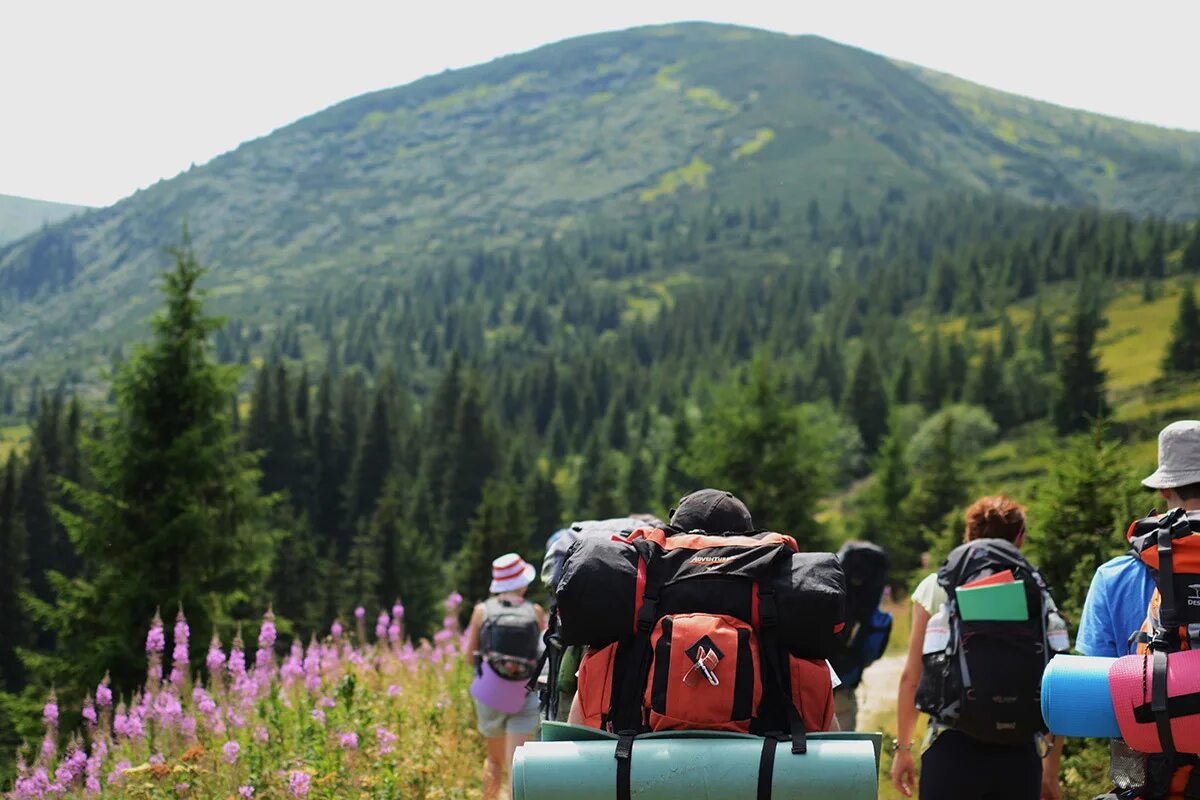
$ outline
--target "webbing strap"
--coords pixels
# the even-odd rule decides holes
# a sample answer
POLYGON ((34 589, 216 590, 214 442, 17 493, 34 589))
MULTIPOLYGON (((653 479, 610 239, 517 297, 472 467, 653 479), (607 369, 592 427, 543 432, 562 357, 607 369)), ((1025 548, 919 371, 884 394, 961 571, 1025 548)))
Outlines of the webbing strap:
POLYGON ((622 731, 619 736, 616 746, 614 756, 617 761, 616 778, 616 800, 631 800, 631 765, 633 744, 636 733, 632 731, 622 731))
POLYGON ((1153 677, 1151 689, 1151 709, 1153 713, 1161 746, 1164 754, 1172 756, 1176 753, 1171 729, 1168 702, 1167 671, 1168 661, 1167 653, 1155 650, 1152 654, 1152 671, 1153 677))
POLYGON ((791 686, 789 657, 787 651, 779 645, 776 635, 777 608, 773 591, 764 584, 759 587, 761 628, 760 639, 763 646, 763 656, 768 666, 770 675, 778 688, 787 718, 791 740, 793 754, 803 754, 807 752, 806 729, 802 718, 796 707, 791 686))
POLYGON ((775 757, 778 741, 774 736, 768 735, 764 739, 759 766, 757 792, 757 800, 771 800, 775 757))
POLYGON ((1176 604, 1173 569, 1173 548, 1172 529, 1170 524, 1166 523, 1159 528, 1157 536, 1157 552, 1159 563, 1159 575, 1157 583, 1161 601, 1160 610, 1160 626, 1170 629, 1177 627, 1179 623, 1176 604))

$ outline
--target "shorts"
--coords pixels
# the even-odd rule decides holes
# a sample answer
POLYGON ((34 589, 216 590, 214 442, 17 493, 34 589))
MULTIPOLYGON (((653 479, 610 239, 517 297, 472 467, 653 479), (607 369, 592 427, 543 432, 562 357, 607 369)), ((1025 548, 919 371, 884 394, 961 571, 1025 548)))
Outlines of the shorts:
POLYGON ((479 732, 487 738, 532 735, 539 727, 539 700, 536 693, 530 693, 522 709, 514 714, 508 714, 494 709, 475 699, 475 706, 479 732))

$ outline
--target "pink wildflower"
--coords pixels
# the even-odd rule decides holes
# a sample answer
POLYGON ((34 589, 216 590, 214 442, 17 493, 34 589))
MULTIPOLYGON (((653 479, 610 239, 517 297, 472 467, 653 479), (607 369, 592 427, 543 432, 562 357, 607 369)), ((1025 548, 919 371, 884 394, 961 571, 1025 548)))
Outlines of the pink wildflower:
POLYGON ((377 640, 385 639, 390 620, 386 611, 381 611, 376 621, 375 634, 377 640))
POLYGON ((351 731, 352 732, 345 732, 340 735, 340 746, 345 750, 356 750, 358 747, 358 737, 356 733, 351 731))
POLYGON ((239 796, 245 800, 249 800, 253 797, 255 790, 253 786, 247 785, 243 785, 238 788, 239 796))
POLYGON ((150 654, 161 654, 165 649, 165 635, 163 629, 163 624, 160 614, 156 609, 156 612, 147 635, 145 646, 146 652, 150 654))
POLYGON ((55 694, 52 692, 50 697, 43 709, 43 718, 48 727, 56 727, 59 719, 59 710, 56 699, 55 694))
POLYGON ((456 591, 448 596, 445 602, 445 606, 449 612, 454 612, 462 605, 464 597, 456 591))
POLYGON ((226 661, 226 658, 222 648, 218 633, 214 630, 207 655, 206 660, 206 665, 211 674, 217 674, 226 661))
POLYGON ((343 628, 339 620, 335 619, 331 625, 330 632, 332 638, 336 639, 340 638, 343 632, 343 628))
POLYGON ((101 708, 106 708, 111 706, 113 701, 113 697, 111 689, 109 686, 109 677, 107 673, 100 684, 96 687, 95 694, 96 705, 101 708))
POLYGON ((308 773, 300 770, 292 770, 289 774, 289 791, 292 796, 296 798, 307 798, 309 791, 310 777, 308 773))
POLYGON ((393 750, 393 746, 399 737, 386 728, 381 726, 376 728, 376 737, 380 754, 385 755, 390 754, 393 750))
POLYGON ((404 618, 405 611, 404 607, 399 598, 398 597, 392 608, 392 617, 396 620, 400 620, 404 618))
POLYGON ((359 606, 355 608, 354 614, 356 619, 360 620, 364 619, 365 615, 365 607, 359 606))
POLYGON ((240 746, 237 741, 229 740, 222 747, 223 758, 225 763, 233 765, 237 761, 240 751, 240 746))

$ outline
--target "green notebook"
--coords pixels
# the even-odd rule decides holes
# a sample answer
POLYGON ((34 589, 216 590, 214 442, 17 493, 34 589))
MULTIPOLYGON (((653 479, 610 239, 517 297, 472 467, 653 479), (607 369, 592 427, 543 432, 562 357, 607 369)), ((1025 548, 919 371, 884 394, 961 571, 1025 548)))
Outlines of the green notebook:
POLYGON ((960 588, 955 591, 961 619, 965 621, 1023 621, 1029 618, 1024 581, 1018 580, 1006 583, 983 586, 975 588, 960 588))

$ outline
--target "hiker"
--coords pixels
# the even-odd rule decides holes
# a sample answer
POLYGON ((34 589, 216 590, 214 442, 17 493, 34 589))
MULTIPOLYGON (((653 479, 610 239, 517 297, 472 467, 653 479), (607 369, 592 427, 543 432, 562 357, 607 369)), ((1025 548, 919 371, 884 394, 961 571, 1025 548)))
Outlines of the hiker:
MULTIPOLYGON (((1193 599, 1182 591, 1196 585, 1196 534, 1200 526, 1200 420, 1182 420, 1171 423, 1159 433, 1157 470, 1141 482, 1157 493, 1167 506, 1167 513, 1136 521, 1129 530, 1130 551, 1103 564, 1094 575, 1085 603, 1079 630, 1078 648, 1084 655, 1118 657, 1136 652, 1150 668, 1156 682, 1159 669, 1166 671, 1169 656, 1197 647, 1194 633, 1200 617, 1192 607, 1193 599), (1169 532, 1170 557, 1164 555, 1161 532, 1169 532)), ((1111 777, 1115 785, 1112 795, 1163 798, 1195 797, 1199 791, 1194 741, 1162 739, 1160 730, 1151 742, 1121 722, 1121 730, 1126 738, 1111 740, 1111 777)), ((1144 692, 1145 673, 1126 675, 1126 691, 1144 692)), ((1171 700, 1163 696, 1166 719, 1176 716, 1171 700)), ((1122 680, 1114 676, 1112 685, 1115 698, 1122 680)), ((1163 721, 1156 711, 1153 722, 1160 727, 1163 721)))
MULTIPOLYGON (((1085 656, 1120 657, 1134 652, 1131 639, 1141 628, 1155 584, 1152 572, 1140 559, 1125 552, 1101 565, 1094 575, 1085 600, 1078 629, 1076 649, 1085 656)), ((1155 472, 1142 481, 1143 486, 1156 491, 1169 510, 1181 508, 1187 511, 1200 510, 1200 421, 1184 420, 1171 423, 1160 432, 1158 442, 1158 466, 1155 472)))
MULTIPOLYGON (((615 536, 627 537, 636 529, 642 527, 663 527, 662 521, 649 514, 640 513, 617 518, 573 522, 569 527, 557 531, 548 538, 540 576, 550 595, 552 614, 554 598, 565 561, 571 547, 578 539, 589 536, 600 536, 608 538, 615 536)), ((557 678, 555 695, 549 696, 549 684, 539 687, 545 694, 542 709, 547 720, 566 722, 576 688, 576 674, 584 652, 582 646, 572 646, 559 649, 549 648, 548 669, 554 671, 557 678)))
POLYGON ((880 658, 887 646, 892 627, 892 615, 880 608, 888 578, 889 558, 886 550, 879 545, 863 541, 848 541, 836 554, 846 578, 847 600, 847 624, 842 636, 844 645, 830 661, 842 684, 835 689, 835 707, 839 730, 852 731, 857 729, 858 704, 856 694, 866 668, 880 658))
MULTIPOLYGON (((712 638, 725 634, 729 617, 713 615, 675 615, 672 628, 657 624, 650 679, 671 686, 664 694, 649 694, 651 708, 636 708, 635 719, 648 713, 652 730, 691 729, 714 729, 758 732, 753 719, 701 719, 697 717, 711 706, 688 695, 710 692, 716 695, 731 694, 724 702, 753 704, 736 696, 744 681, 735 668, 735 658, 723 659, 722 647, 731 655, 737 650, 737 667, 742 663, 743 632, 748 633, 750 626, 733 621, 739 627, 727 644, 703 636, 693 643, 690 631, 676 644, 678 630, 694 623, 713 627, 712 638), (684 661, 691 665, 679 679, 668 679, 667 671, 677 669, 671 647, 689 645, 684 661), (708 642, 708 654, 700 642, 708 642), (689 717, 676 720, 671 714, 689 717), (664 652, 670 658, 659 662, 664 652)), ((655 539, 667 547, 673 535, 701 549, 717 541, 716 537, 735 537, 739 546, 754 546, 747 535, 756 531, 749 508, 730 492, 706 488, 683 497, 671 512, 668 536, 655 539)), ((839 680, 825 659, 803 659, 787 655, 791 698, 783 702, 776 691, 774 705, 766 699, 755 713, 747 708, 745 716, 773 714, 779 724, 771 730, 786 730, 790 706, 799 716, 800 732, 837 730, 832 693, 839 680)), ((588 647, 578 674, 578 690, 570 709, 569 722, 594 727, 614 727, 608 715, 613 708, 614 675, 620 663, 620 642, 601 647, 588 647)), ((829 574, 840 571, 835 558, 827 555, 814 574, 823 568, 829 580, 839 580, 829 574)), ((786 537, 766 533, 763 541, 772 545, 786 537)), ((755 658, 769 659, 769 648, 763 646, 759 635, 760 650, 755 658)), ((721 555, 707 555, 713 565, 724 563, 721 555)), ((746 690, 756 684, 757 675, 745 679, 746 690)), ((840 628, 840 619, 830 621, 830 633, 840 628)), ((820 618, 823 609, 811 605, 814 617, 820 618)), ((645 703, 639 690, 639 707, 645 703)))
POLYGON ((1059 774, 1062 740, 1057 739, 1044 762, 1040 748, 1044 727, 1038 702, 1041 674, 1048 656, 1040 642, 1046 637, 1055 651, 1067 649, 1065 622, 1057 614, 1038 573, 1019 553, 1026 537, 1024 508, 1008 497, 996 496, 979 498, 965 513, 965 544, 953 550, 939 571, 924 577, 912 595, 912 635, 898 690, 897 729, 891 778, 895 789, 910 798, 916 781, 913 751, 918 704, 932 716, 921 762, 919 797, 923 800, 1059 800, 1059 774), (1002 584, 1005 576, 1016 592, 1014 613, 1000 614, 996 599, 978 616, 967 616, 963 592, 979 578, 978 586, 1002 584), (959 660, 967 662, 973 689, 963 692, 964 671, 959 660), (978 639, 965 648, 961 632, 967 625, 978 639), (1043 609, 1039 618, 1029 619, 1032 608, 1043 609), (1026 648, 1012 646, 1014 642, 1038 642, 1026 648), (991 698, 999 696, 1010 702, 1002 706, 991 698), (998 684, 1002 686, 1000 693, 986 690, 998 684), (949 586, 958 602, 950 603, 949 586), (976 622, 1001 619, 1011 622, 976 622))
POLYGON ((474 699, 479 732, 486 738, 486 758, 483 783, 483 800, 498 800, 516 749, 533 737, 539 723, 537 695, 526 688, 537 664, 542 633, 548 620, 543 608, 525 599, 525 594, 535 575, 535 568, 515 553, 507 553, 492 561, 491 597, 474 608, 467 632, 470 651, 475 655, 476 674, 469 691, 474 699))

